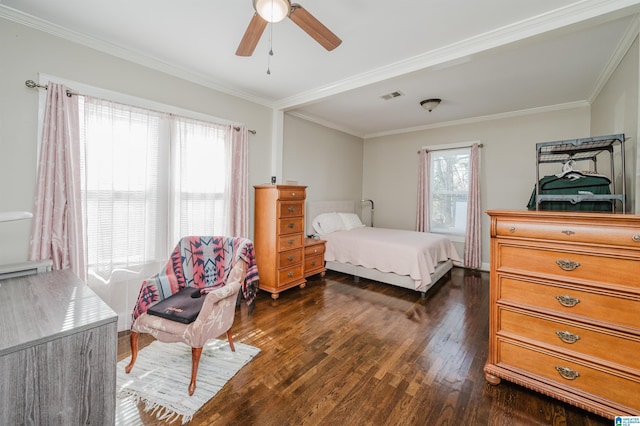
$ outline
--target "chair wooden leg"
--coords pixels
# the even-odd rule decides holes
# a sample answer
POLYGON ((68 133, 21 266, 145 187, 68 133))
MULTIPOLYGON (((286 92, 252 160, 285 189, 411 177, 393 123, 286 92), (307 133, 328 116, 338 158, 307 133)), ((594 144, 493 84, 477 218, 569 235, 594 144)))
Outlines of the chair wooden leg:
POLYGON ((235 352, 235 349, 232 337, 231 329, 227 330, 227 336, 228 340, 231 350, 235 352))
POLYGON ((125 367, 125 371, 128 375, 129 374, 136 360, 138 352, 138 340, 139 334, 136 332, 132 331, 130 336, 131 354, 131 360, 129 364, 125 367))
POLYGON ((195 390, 196 386, 196 378, 199 365, 199 362, 202 351, 202 348, 192 348, 192 368, 191 381, 188 390, 189 395, 192 396, 195 390))

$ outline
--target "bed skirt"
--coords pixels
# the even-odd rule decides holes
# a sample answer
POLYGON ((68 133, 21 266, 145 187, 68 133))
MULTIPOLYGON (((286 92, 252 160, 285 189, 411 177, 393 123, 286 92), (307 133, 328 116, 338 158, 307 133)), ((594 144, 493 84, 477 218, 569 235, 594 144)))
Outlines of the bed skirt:
POLYGON ((399 275, 392 273, 382 272, 375 269, 371 269, 347 263, 341 263, 333 261, 326 261, 326 267, 327 269, 352 275, 359 277, 381 282, 408 289, 421 292, 423 295, 441 278, 452 269, 453 265, 452 260, 447 260, 437 264, 433 274, 431 274, 429 284, 424 284, 428 281, 423 279, 423 285, 416 289, 415 281, 409 276, 399 275))

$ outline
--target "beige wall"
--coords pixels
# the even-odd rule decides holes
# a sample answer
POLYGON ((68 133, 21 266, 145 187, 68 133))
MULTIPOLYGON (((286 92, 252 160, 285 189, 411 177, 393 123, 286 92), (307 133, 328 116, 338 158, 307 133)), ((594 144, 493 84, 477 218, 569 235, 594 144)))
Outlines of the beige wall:
MULTIPOLYGON (((535 183, 535 143, 540 142, 589 136, 589 107, 562 110, 432 129, 365 140, 364 152, 363 197, 375 200, 375 226, 405 229, 415 229, 417 197, 418 160, 417 151, 424 146, 479 141, 484 145, 481 151, 481 204, 483 212, 490 209, 525 209, 535 183)), ((483 215, 482 259, 485 264, 489 262, 489 223, 487 215, 483 215)))
MULTIPOLYGON (((265 176, 270 176, 270 163, 262 159, 271 157, 271 143, 272 109, 143 67, 49 35, 16 23, 0 18, 0 183, 0 211, 31 211, 35 187, 38 96, 37 90, 27 88, 24 83, 27 79, 38 81, 38 72, 206 114, 235 122, 245 123, 258 134, 250 136, 250 181, 252 185, 263 182, 265 176)), ((25 261, 27 257, 30 220, 0 223, 0 264, 25 261)))
MULTIPOLYGON (((625 133, 625 148, 627 207, 628 212, 640 212, 640 200, 637 196, 637 189, 640 184, 640 172, 637 167, 639 150, 638 132, 639 62, 639 44, 637 38, 592 104, 591 113, 591 136, 625 133)), ((621 176, 620 160, 619 156, 613 160, 616 168, 616 184, 620 188, 621 176)), ((608 155, 602 162, 607 169, 608 155)))
POLYGON ((283 180, 296 180, 302 185, 307 185, 307 200, 311 201, 324 200, 360 200, 362 192, 363 159, 363 139, 316 124, 291 115, 285 114, 284 120, 283 165, 283 180))

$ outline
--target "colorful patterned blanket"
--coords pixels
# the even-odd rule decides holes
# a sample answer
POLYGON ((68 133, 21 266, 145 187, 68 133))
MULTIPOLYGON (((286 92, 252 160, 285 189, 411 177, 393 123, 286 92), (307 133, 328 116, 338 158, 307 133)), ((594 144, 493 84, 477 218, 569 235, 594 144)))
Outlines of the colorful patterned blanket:
POLYGON ((246 276, 241 290, 251 315, 255 306, 255 296, 259 280, 253 244, 250 239, 215 236, 191 236, 182 238, 173 251, 163 271, 150 278, 143 281, 137 301, 133 311, 133 321, 151 306, 166 298, 185 287, 197 287, 203 289, 204 293, 225 285, 227 277, 238 259, 243 259, 247 264, 246 276))

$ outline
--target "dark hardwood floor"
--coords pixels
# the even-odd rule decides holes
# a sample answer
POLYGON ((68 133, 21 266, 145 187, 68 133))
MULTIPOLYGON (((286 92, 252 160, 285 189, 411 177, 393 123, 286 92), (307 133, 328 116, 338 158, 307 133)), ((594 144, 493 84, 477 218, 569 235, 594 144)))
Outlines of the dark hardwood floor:
MULTIPOLYGON (((483 368, 488 349, 488 274, 454 268, 450 278, 445 277, 422 299, 418 293, 363 279, 356 283, 351 276, 329 271, 325 278, 312 277, 304 289, 295 288, 282 293, 275 302, 266 292, 259 292, 255 314, 249 317, 244 302, 238 309, 233 329, 234 341, 258 347, 262 351, 225 385, 223 389, 194 416, 193 425, 500 425, 527 425, 610 426, 613 422, 505 381, 494 387, 484 380, 483 368)), ((143 412, 143 406, 118 402, 119 424, 160 424, 151 415, 143 412)), ((118 360, 130 357, 128 331, 119 335, 118 360)), ((141 336, 141 346, 151 342, 141 336)))

